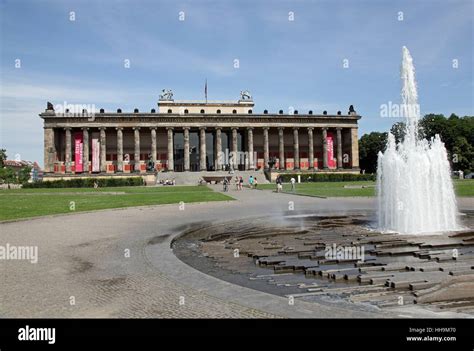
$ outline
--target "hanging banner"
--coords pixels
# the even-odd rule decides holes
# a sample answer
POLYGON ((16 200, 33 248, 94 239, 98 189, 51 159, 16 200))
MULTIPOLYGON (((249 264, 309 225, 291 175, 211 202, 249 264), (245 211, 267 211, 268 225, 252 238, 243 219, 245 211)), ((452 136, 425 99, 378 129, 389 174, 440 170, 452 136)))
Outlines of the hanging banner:
POLYGON ((74 134, 75 155, 74 159, 75 163, 75 172, 83 172, 83 134, 79 132, 74 134))
POLYGON ((331 168, 335 168, 336 166, 336 162, 334 159, 334 134, 329 132, 327 134, 327 149, 328 167, 331 168))
POLYGON ((100 172, 100 149, 99 134, 97 133, 92 133, 92 172, 100 172))

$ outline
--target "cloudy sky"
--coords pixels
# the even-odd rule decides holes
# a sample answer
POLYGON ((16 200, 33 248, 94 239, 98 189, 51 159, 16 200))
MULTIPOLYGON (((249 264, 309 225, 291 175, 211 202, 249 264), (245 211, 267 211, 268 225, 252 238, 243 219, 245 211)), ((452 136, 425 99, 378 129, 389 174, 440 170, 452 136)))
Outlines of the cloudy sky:
POLYGON ((208 80, 208 98, 214 100, 238 100, 240 90, 248 89, 255 98, 255 112, 287 110, 292 106, 302 112, 311 109, 317 113, 327 109, 331 114, 341 109, 345 113, 351 103, 363 117, 360 123, 360 135, 372 131, 386 131, 397 119, 380 117, 380 105, 400 101, 400 67, 402 46, 406 44, 414 58, 422 113, 473 115, 474 88, 473 83, 473 32, 474 2, 470 0, 414 0, 400 1, 359 0, 275 1, 266 0, 238 1, 209 0, 179 1, 111 1, 54 1, 0 0, 1 41, 0 148, 6 148, 10 159, 17 153, 24 159, 43 161, 43 140, 42 121, 38 115, 50 100, 54 104, 94 104, 98 108, 148 111, 156 106, 159 93, 163 87, 173 89, 176 99, 204 99, 204 81, 208 80))

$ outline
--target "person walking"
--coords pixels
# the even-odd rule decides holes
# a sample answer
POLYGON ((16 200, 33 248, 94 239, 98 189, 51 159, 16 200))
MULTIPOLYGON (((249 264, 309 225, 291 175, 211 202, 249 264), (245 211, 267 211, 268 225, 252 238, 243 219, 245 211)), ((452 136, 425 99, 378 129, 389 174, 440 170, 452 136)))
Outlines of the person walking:
POLYGON ((228 192, 228 189, 229 181, 225 176, 223 183, 223 190, 224 192, 228 192))
POLYGON ((243 190, 243 184, 244 182, 242 176, 240 176, 239 181, 239 190, 243 190))
POLYGON ((277 193, 281 192, 282 190, 282 180, 280 175, 278 175, 276 179, 277 189, 277 193))
POLYGON ((250 175, 249 180, 249 186, 252 190, 253 186, 254 179, 252 175, 250 175))
POLYGON ((290 181, 291 183, 291 191, 294 192, 295 192, 295 187, 296 181, 294 177, 292 177, 290 181))
POLYGON ((256 176, 253 181, 254 189, 257 189, 258 182, 256 176))

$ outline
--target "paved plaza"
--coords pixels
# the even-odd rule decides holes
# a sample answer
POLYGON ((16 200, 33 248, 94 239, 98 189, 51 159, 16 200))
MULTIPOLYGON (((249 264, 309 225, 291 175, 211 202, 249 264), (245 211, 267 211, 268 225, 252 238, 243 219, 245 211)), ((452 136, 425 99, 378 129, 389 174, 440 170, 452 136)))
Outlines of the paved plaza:
MULTIPOLYGON (((33 264, 28 261, 6 260, 1 263, 2 283, 0 287, 0 317, 119 317, 196 318, 206 317, 217 318, 266 318, 311 317, 329 318, 342 317, 379 317, 416 316, 407 308, 398 314, 375 311, 354 310, 299 301, 290 306, 288 299, 225 282, 198 271, 177 259, 170 248, 171 241, 182 231, 203 222, 216 223, 229 220, 283 214, 288 210, 289 202, 293 200, 295 210, 321 212, 333 211, 370 210, 374 208, 375 198, 331 198, 325 199, 246 189, 242 191, 229 191, 238 201, 186 204, 181 208, 176 204, 102 211, 45 217, 31 220, 0 224, 1 242, 13 245, 38 246, 38 263, 33 264)), ((474 198, 459 198, 460 210, 474 208, 474 198)))

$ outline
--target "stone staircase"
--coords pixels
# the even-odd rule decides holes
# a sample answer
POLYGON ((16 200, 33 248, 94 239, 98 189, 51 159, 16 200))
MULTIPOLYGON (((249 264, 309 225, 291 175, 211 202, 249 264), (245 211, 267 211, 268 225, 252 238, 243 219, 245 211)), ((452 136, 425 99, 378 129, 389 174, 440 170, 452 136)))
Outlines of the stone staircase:
POLYGON ((164 180, 170 180, 174 179, 177 185, 198 185, 203 176, 231 176, 235 178, 235 176, 243 177, 244 181, 244 184, 247 184, 250 175, 257 178, 259 184, 265 184, 269 183, 265 176, 263 170, 257 170, 255 171, 236 171, 232 174, 227 171, 219 171, 197 172, 159 172, 157 175, 157 181, 164 180))

